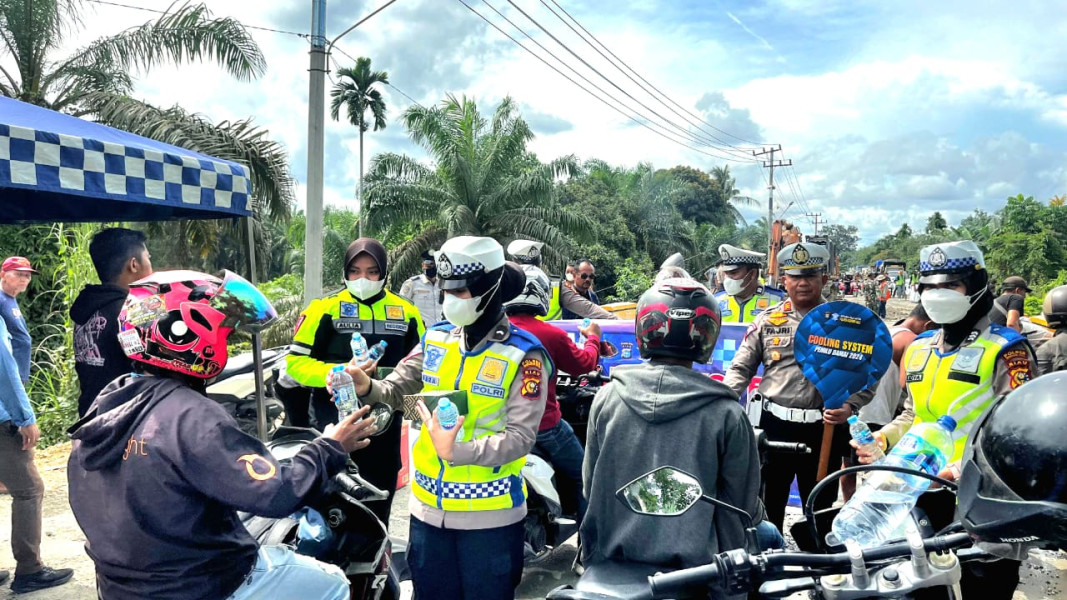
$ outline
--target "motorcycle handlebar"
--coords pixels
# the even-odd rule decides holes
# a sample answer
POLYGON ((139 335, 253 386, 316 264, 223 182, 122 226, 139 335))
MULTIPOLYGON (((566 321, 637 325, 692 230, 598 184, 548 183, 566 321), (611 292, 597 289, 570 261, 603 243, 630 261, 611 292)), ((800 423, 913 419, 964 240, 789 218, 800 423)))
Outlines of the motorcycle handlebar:
POLYGON ((800 454, 810 454, 811 450, 808 445, 801 443, 795 443, 771 441, 763 438, 760 443, 760 449, 770 452, 774 452, 800 454))
MULTIPOLYGON (((762 562, 762 570, 786 567, 847 568, 852 564, 848 552, 824 555, 804 553, 775 553, 754 555, 742 552, 743 558, 738 565, 736 550, 735 553, 724 553, 717 555, 713 563, 698 567, 650 576, 649 583, 653 598, 674 598, 680 591, 693 587, 722 581, 729 571, 750 571, 754 564, 762 562)), ((947 551, 969 544, 972 538, 966 533, 956 533, 924 539, 923 544, 927 552, 947 551)), ((868 562, 907 557, 912 553, 908 543, 904 542, 863 551, 863 560, 868 562)), ((967 556, 972 560, 985 556, 985 552, 967 556)), ((796 577, 796 572, 782 571, 786 575, 796 577)))
POLYGON ((351 474, 343 472, 334 476, 332 480, 335 485, 343 492, 360 501, 367 500, 384 500, 388 498, 388 493, 369 483, 357 474, 351 474))

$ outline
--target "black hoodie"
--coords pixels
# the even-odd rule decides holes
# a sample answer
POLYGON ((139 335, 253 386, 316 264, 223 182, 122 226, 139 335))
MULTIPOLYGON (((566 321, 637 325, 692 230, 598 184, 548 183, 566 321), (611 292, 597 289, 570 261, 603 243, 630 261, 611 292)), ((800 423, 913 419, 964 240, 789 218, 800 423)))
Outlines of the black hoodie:
POLYGON ((70 310, 70 316, 74 323, 75 369, 79 380, 81 391, 78 401, 78 415, 84 416, 92 402, 103 388, 114 379, 131 371, 131 363, 123 351, 118 341, 118 316, 128 293, 127 289, 117 284, 107 283, 100 285, 87 285, 76 298, 70 310))
POLYGON ((261 442, 246 434, 220 406, 179 381, 161 377, 127 375, 114 380, 101 393, 87 415, 70 429, 73 444, 68 466, 69 503, 86 539, 86 551, 96 564, 98 593, 103 600, 219 599, 228 597, 240 586, 256 561, 257 545, 238 519, 237 510, 270 517, 284 517, 324 494, 329 476, 342 470, 347 456, 338 442, 322 438, 305 446, 291 461, 279 465, 261 442))

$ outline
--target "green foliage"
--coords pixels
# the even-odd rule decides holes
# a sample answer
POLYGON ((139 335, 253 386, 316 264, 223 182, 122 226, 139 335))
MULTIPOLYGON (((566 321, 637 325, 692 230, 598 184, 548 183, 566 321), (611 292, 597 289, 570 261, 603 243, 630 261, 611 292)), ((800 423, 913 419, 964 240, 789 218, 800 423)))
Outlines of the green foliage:
POLYGON ((848 226, 837 224, 832 224, 824 227, 822 233, 832 241, 837 252, 841 267, 851 266, 855 264, 854 259, 855 252, 858 248, 859 234, 857 226, 848 226))
POLYGON ((946 221, 942 214, 938 211, 935 211, 928 219, 926 227, 926 234, 935 235, 945 230, 948 226, 946 221))
POLYGON ((355 67, 345 67, 338 70, 338 80, 331 92, 330 114, 333 120, 339 120, 341 108, 346 107, 348 122, 357 127, 361 134, 367 132, 372 123, 366 119, 366 111, 370 110, 373 117, 373 127, 375 131, 386 128, 386 105, 377 84, 388 84, 388 73, 384 71, 371 71, 371 58, 361 57, 357 59, 355 67))
POLYGON ((96 225, 56 225, 47 226, 0 226, 0 244, 7 253, 26 256, 40 273, 34 277, 26 293, 19 296, 18 300, 33 341, 31 373, 28 391, 42 434, 42 445, 47 446, 66 439, 65 431, 76 419, 79 388, 74 366, 73 349, 73 324, 69 316, 69 308, 80 291, 87 283, 98 283, 88 252, 89 239, 97 229, 96 225))
POLYGON ((1042 310, 1044 299, 1047 293, 1056 287, 1067 285, 1067 269, 1061 269, 1058 273, 1056 277, 1040 285, 1035 284, 1031 284, 1031 288, 1035 291, 1026 296, 1024 313, 1028 316, 1038 315, 1042 314, 1042 310))
POLYGON ((526 150, 534 135, 511 99, 506 97, 489 120, 483 117, 472 99, 449 96, 437 107, 427 108, 417 105, 408 109, 401 118, 412 140, 428 152, 435 164, 429 167, 409 156, 387 153, 374 156, 365 185, 366 205, 365 222, 369 232, 389 239, 397 227, 417 230, 416 235, 392 248, 390 281, 394 284, 417 272, 422 252, 458 235, 480 235, 493 237, 505 245, 515 238, 537 239, 546 243, 546 254, 559 265, 559 257, 576 251, 576 242, 592 242, 590 220, 560 208, 554 197, 554 181, 578 174, 576 158, 569 155, 543 164, 526 150))
POLYGON ((602 302, 636 301, 641 294, 651 286, 653 277, 651 274, 655 273, 655 266, 647 256, 626 257, 622 264, 614 269, 615 281, 613 288, 601 288, 602 302))

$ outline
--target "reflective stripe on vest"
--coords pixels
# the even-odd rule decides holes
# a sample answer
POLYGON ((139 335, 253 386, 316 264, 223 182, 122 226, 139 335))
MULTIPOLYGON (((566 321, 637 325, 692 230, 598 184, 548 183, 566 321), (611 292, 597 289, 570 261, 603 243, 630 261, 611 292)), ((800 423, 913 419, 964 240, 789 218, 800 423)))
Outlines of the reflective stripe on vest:
MULTIPOLYGON (((459 338, 449 334, 453 326, 445 324, 427 331, 424 340, 423 391, 467 390, 467 412, 457 442, 466 442, 503 432, 507 426, 506 405, 511 386, 522 369, 522 361, 530 349, 539 347, 531 336, 519 334, 514 327, 508 342, 493 342, 476 354, 461 351, 459 338)), ((470 465, 452 467, 439 459, 428 434, 424 431, 415 444, 412 457, 415 474, 412 492, 420 502, 448 511, 483 511, 508 509, 525 503, 526 487, 520 472, 526 461, 525 456, 497 467, 470 465)), ((543 372, 549 372, 551 365, 542 365, 543 372)))
POLYGON ((976 421, 989 406, 994 398, 993 384, 997 360, 1001 352, 1013 342, 991 332, 988 327, 973 342, 945 355, 938 355, 935 342, 936 336, 918 338, 907 349, 902 362, 906 370, 906 384, 914 403, 915 422, 934 422, 939 416, 950 415, 958 422, 954 435, 954 451, 951 461, 960 461, 970 433, 976 421))

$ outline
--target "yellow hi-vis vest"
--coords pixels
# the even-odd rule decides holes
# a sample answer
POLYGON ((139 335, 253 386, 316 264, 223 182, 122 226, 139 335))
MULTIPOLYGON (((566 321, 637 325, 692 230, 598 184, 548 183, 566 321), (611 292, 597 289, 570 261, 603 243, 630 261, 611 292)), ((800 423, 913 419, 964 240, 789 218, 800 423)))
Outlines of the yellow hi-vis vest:
POLYGON ((562 308, 560 304, 560 287, 563 282, 558 282, 552 286, 552 292, 550 300, 550 304, 546 315, 536 317, 540 320, 545 321, 559 320, 562 316, 562 308))
MULTIPOLYGON (((512 383, 521 384, 522 360, 531 349, 542 349, 539 341, 530 334, 511 326, 509 338, 504 342, 492 342, 476 353, 463 352, 459 338, 449 335, 455 327, 447 322, 428 329, 423 341, 423 391, 467 390, 467 410, 465 421, 455 441, 466 442, 503 432, 507 424, 507 400, 512 383)), ((429 435, 424 430, 413 447, 414 482, 412 493, 420 502, 448 511, 485 511, 509 509, 524 504, 527 491, 520 471, 526 462, 525 456, 503 465, 492 467, 475 465, 451 466, 438 457, 429 435)), ((539 365, 544 373, 551 373, 551 365, 539 365)))
POLYGON ((906 350, 902 362, 906 372, 906 384, 914 403, 915 422, 935 422, 939 416, 950 415, 958 424, 954 434, 954 453, 949 462, 961 460, 967 440, 975 423, 994 400, 994 378, 997 360, 1006 349, 1025 340, 1016 331, 991 323, 972 341, 951 352, 940 354, 935 343, 935 332, 927 332, 918 336, 906 350))
POLYGON ((784 293, 774 288, 761 286, 756 289, 752 297, 747 300, 744 305, 740 305, 735 298, 724 291, 720 291, 713 296, 719 304, 722 323, 742 323, 751 322, 762 312, 768 308, 782 302, 787 297, 784 293))

